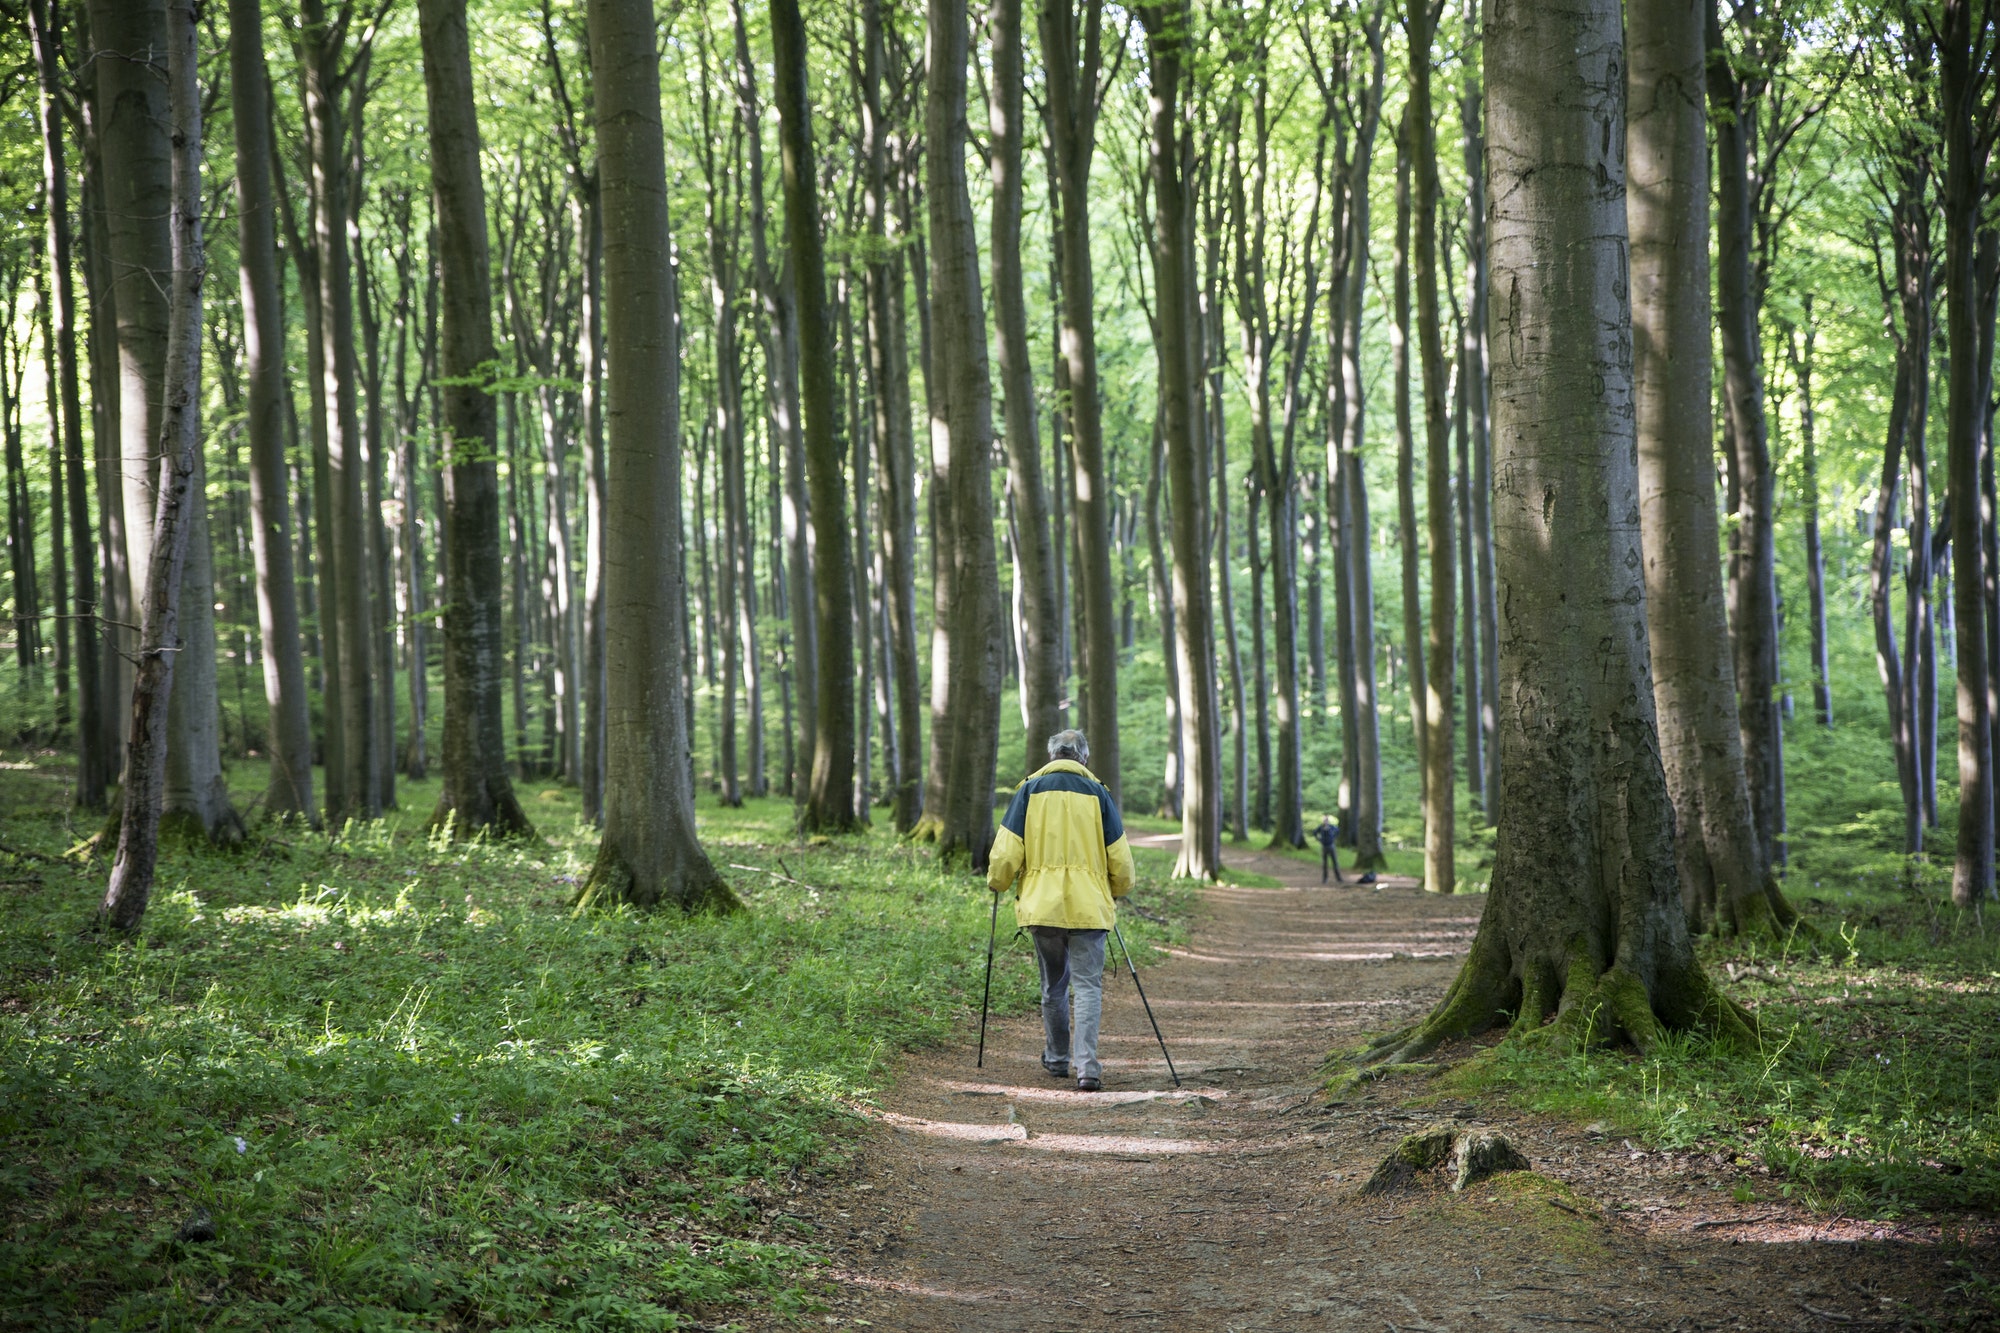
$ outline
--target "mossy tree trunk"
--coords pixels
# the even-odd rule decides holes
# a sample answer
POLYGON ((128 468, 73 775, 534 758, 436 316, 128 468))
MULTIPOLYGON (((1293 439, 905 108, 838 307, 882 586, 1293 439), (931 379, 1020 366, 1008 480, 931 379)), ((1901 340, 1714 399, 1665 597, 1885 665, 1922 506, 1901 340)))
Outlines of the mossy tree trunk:
POLYGON ((1618 0, 1587 0, 1571 7, 1509 6, 1488 16, 1490 234, 1497 565, 1500 588, 1502 798, 1495 872, 1483 919, 1462 971, 1437 1009, 1417 1026, 1378 1040, 1373 1059, 1406 1060, 1513 1015, 1517 1032, 1650 1046, 1664 1031, 1708 1027, 1736 1040, 1750 1037, 1749 1017, 1717 992, 1695 959, 1677 889, 1672 809, 1659 753, 1648 662, 1634 439, 1625 215, 1623 17, 1618 0))

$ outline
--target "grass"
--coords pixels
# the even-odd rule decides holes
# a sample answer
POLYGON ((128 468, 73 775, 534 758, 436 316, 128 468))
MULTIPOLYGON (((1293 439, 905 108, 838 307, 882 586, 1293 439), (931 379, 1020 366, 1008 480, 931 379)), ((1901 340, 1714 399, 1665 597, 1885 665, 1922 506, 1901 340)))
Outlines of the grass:
MULTIPOLYGON (((898 1053, 958 1036, 979 998, 989 901, 982 886, 877 829, 858 838, 799 845, 786 801, 700 811, 706 841, 750 910, 726 918, 618 913, 571 919, 565 903, 594 846, 567 789, 524 788, 545 840, 525 845, 433 845, 420 832, 435 789, 405 783, 402 815, 334 838, 284 831, 233 855, 183 850, 168 856, 143 934, 127 942, 85 932, 105 868, 47 861, 72 844, 54 758, 7 754, 0 790, 7 852, 0 859, 0 1325, 28 1328, 671 1329, 722 1316, 742 1301, 809 1309, 815 1237, 786 1214, 786 1198, 841 1164, 848 1106, 880 1089, 898 1053), (183 1244, 175 1231, 200 1212, 214 1221, 214 1241, 183 1244)), ((1185 918, 1192 891, 1163 883, 1147 856, 1135 904, 1124 925, 1142 959, 1185 918)), ((1014 1012, 1034 1003, 1033 968, 1017 945, 994 971, 995 1006, 1014 1012)))

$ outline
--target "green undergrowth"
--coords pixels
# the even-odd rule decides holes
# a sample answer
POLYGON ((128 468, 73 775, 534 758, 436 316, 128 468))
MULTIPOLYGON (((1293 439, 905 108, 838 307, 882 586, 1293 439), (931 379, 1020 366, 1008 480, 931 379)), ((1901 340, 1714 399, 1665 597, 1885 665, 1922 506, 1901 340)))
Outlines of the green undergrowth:
POLYGON ((1746 1170, 1747 1196, 1792 1198, 1822 1210, 1882 1216, 1923 1209, 1991 1208, 2000 1202, 2000 931, 1950 907, 1947 889, 1919 875, 1911 888, 1842 899, 1865 912, 1845 920, 1820 899, 1799 898, 1828 943, 1814 951, 1744 942, 1704 944, 1704 960, 1720 986, 1756 1012, 1763 1034, 1755 1054, 1731 1054, 1701 1036, 1671 1035, 1644 1057, 1628 1051, 1563 1052, 1545 1044, 1502 1043, 1443 1074, 1437 1086, 1459 1093, 1499 1092, 1520 1107, 1595 1122, 1656 1148, 1712 1155, 1716 1163, 1746 1170))
MULTIPOLYGON (((435 786, 404 784, 401 814, 334 839, 300 830, 262 830, 243 852, 170 854, 142 934, 125 941, 87 931, 106 866, 54 860, 76 841, 60 805, 61 772, 45 763, 0 771, 0 1327, 31 1328, 668 1329, 724 1320, 745 1301, 806 1310, 816 1237, 787 1214, 787 1199, 841 1168, 847 1110, 881 1086, 897 1053, 963 1035, 979 1003, 990 901, 982 886, 878 828, 860 837, 807 844, 793 837, 788 801, 700 811, 707 845, 749 910, 723 918, 617 912, 573 919, 566 906, 594 846, 568 788, 523 785, 541 840, 507 845, 430 843, 421 832, 435 786), (206 1213, 214 1239, 176 1241, 176 1230, 206 1213)), ((1144 867, 1124 929, 1143 961, 1180 930, 1193 894, 1144 867)), ((1033 964, 1003 913, 995 1009, 1016 1012, 1034 1004, 1033 964)))

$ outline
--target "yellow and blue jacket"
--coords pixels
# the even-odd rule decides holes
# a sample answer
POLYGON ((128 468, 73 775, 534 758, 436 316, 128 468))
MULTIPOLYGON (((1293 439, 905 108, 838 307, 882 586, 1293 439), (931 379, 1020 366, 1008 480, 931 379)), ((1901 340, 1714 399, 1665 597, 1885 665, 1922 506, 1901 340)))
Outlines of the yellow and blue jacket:
POLYGON ((1079 762, 1056 759, 1032 775, 1015 790, 990 852, 988 886, 995 893, 1005 892, 1020 881, 1015 911, 1018 925, 1108 930, 1115 921, 1115 899, 1130 893, 1134 883, 1134 863, 1119 811, 1108 790, 1079 762))

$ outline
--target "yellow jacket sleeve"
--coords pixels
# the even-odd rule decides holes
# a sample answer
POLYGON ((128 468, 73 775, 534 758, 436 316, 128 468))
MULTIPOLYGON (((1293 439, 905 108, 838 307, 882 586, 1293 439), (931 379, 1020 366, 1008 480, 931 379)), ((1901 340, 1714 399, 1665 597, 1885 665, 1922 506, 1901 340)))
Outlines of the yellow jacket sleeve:
POLYGON ((1135 866, 1128 840, 1123 834, 1106 848, 1107 871, 1111 893, 1114 899, 1125 896, 1132 891, 1135 881, 1135 866))
POLYGON ((1025 843, 1020 836, 1002 824, 997 830, 989 855, 988 888, 995 893, 1003 893, 1012 889, 1023 868, 1025 857, 1025 843))

